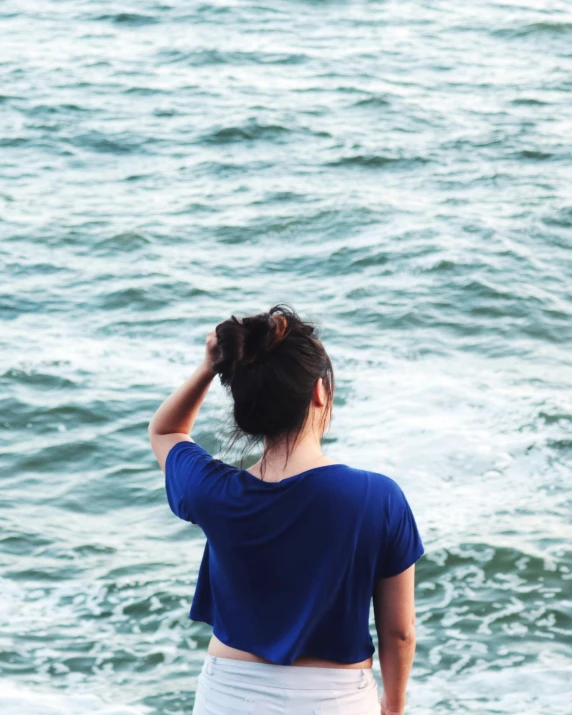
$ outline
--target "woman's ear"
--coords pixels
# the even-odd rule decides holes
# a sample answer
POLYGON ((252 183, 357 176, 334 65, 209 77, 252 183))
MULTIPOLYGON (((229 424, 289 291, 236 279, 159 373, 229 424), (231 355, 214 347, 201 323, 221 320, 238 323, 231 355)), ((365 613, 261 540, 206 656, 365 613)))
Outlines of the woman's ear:
POLYGON ((327 394, 325 386, 321 377, 316 381, 315 387, 314 385, 313 399, 316 405, 322 407, 327 403, 327 394))

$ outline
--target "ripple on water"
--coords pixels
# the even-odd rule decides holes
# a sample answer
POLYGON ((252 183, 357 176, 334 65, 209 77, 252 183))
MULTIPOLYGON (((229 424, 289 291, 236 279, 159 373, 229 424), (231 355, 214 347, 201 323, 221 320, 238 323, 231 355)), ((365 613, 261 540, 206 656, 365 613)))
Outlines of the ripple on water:
POLYGON ((240 125, 223 127, 214 130, 204 134, 197 140, 202 144, 226 144, 238 142, 249 141, 263 140, 276 142, 285 139, 292 131, 285 126, 278 124, 268 124, 260 123, 255 120, 250 120, 240 125))
POLYGON ((95 22, 110 22, 121 26, 134 27, 156 24, 160 22, 160 19, 156 16, 138 13, 128 12, 122 12, 120 13, 100 15, 92 18, 95 22))
POLYGON ((193 66, 228 65, 236 66, 249 65, 297 65, 302 64, 308 60, 307 55, 300 53, 282 53, 258 51, 254 52, 242 51, 230 51, 215 48, 211 49, 188 52, 175 49, 162 50, 157 54, 164 64, 180 64, 193 66))
POLYGON ((493 31, 492 35, 497 35, 501 37, 511 37, 516 38, 532 36, 559 36, 572 34, 572 22, 561 21, 559 22, 543 21, 512 28, 501 28, 493 31))
POLYGON ((572 655, 572 611, 563 598, 569 588, 572 577, 572 552, 561 550, 555 558, 549 559, 510 547, 495 547, 485 543, 466 544, 431 552, 420 564, 418 570, 418 586, 419 662, 427 665, 421 668, 425 675, 440 667, 455 672, 468 670, 476 672, 483 668, 501 669, 525 662, 540 662, 543 652, 562 649, 572 655))
POLYGON ((413 169, 416 165, 429 163, 429 159, 418 156, 395 156, 364 154, 356 154, 342 157, 331 161, 326 164, 329 166, 338 167, 378 169, 383 167, 394 168, 413 169))

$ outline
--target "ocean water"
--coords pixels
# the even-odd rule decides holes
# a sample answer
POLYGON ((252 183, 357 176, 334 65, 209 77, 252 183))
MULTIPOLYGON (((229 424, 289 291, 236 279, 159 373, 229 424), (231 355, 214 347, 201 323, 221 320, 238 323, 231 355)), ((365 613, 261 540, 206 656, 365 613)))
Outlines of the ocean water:
MULTIPOLYGON (((572 715, 572 150, 572 5, 558 0, 392 1, 141 1, 127 4, 89 0, 4 1, 0 6, 0 232, 1 292, 0 709, 3 715, 189 715, 211 628, 187 619, 204 542, 201 530, 174 517, 167 507, 162 475, 147 443, 146 427, 157 406, 201 361, 206 334, 225 317, 260 312, 283 300, 319 324, 338 379, 333 421, 324 443, 324 453, 336 460, 388 474, 402 486, 412 506, 428 552, 417 567, 418 648, 409 690, 409 715, 473 713, 572 715)), ((216 380, 199 415, 193 437, 217 456, 224 450, 229 400, 216 380)))

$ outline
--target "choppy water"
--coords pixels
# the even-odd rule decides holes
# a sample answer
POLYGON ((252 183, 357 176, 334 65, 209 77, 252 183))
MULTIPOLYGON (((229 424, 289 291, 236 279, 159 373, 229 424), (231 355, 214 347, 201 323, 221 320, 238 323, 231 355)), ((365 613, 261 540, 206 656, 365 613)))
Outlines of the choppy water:
MULTIPOLYGON (((156 407, 201 360, 206 333, 233 312, 245 315, 284 300, 321 324, 338 380, 334 417, 324 451, 337 460, 389 474, 402 485, 413 507, 428 550, 418 567, 418 648, 409 696, 411 715, 458 713, 570 714, 572 671, 572 352, 571 251, 572 7, 566 2, 543 0, 388 2, 186 2, 10 1, 0 4, 0 259, 3 263, 1 360, 0 659, 2 713, 13 715, 188 714, 211 629, 187 618, 203 544, 201 532, 170 515, 159 470, 147 444, 146 426, 156 407)), ((192 435, 215 454, 220 447, 228 401, 215 382, 192 435)))

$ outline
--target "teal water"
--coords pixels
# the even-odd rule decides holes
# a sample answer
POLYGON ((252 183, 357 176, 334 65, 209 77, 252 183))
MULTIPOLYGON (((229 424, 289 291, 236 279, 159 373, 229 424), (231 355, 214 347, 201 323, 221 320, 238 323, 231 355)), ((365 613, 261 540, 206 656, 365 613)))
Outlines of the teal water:
MULTIPOLYGON (((389 474, 403 487, 413 508, 428 551, 417 570, 418 648, 409 693, 410 714, 473 713, 571 715, 572 649, 572 299, 572 213, 570 129, 572 125, 572 9, 566 1, 384 2, 141 1, 127 6, 98 1, 8 2, 0 5, 0 230, 1 292, 0 711, 8 715, 189 715, 210 629, 187 618, 203 546, 202 532, 170 514, 160 472, 148 446, 145 427, 158 405, 201 361, 206 333, 232 313, 246 316, 284 299, 320 325, 339 383, 324 452, 335 460, 389 474)), ((192 436, 215 455, 224 448, 229 400, 215 381, 192 436)))

